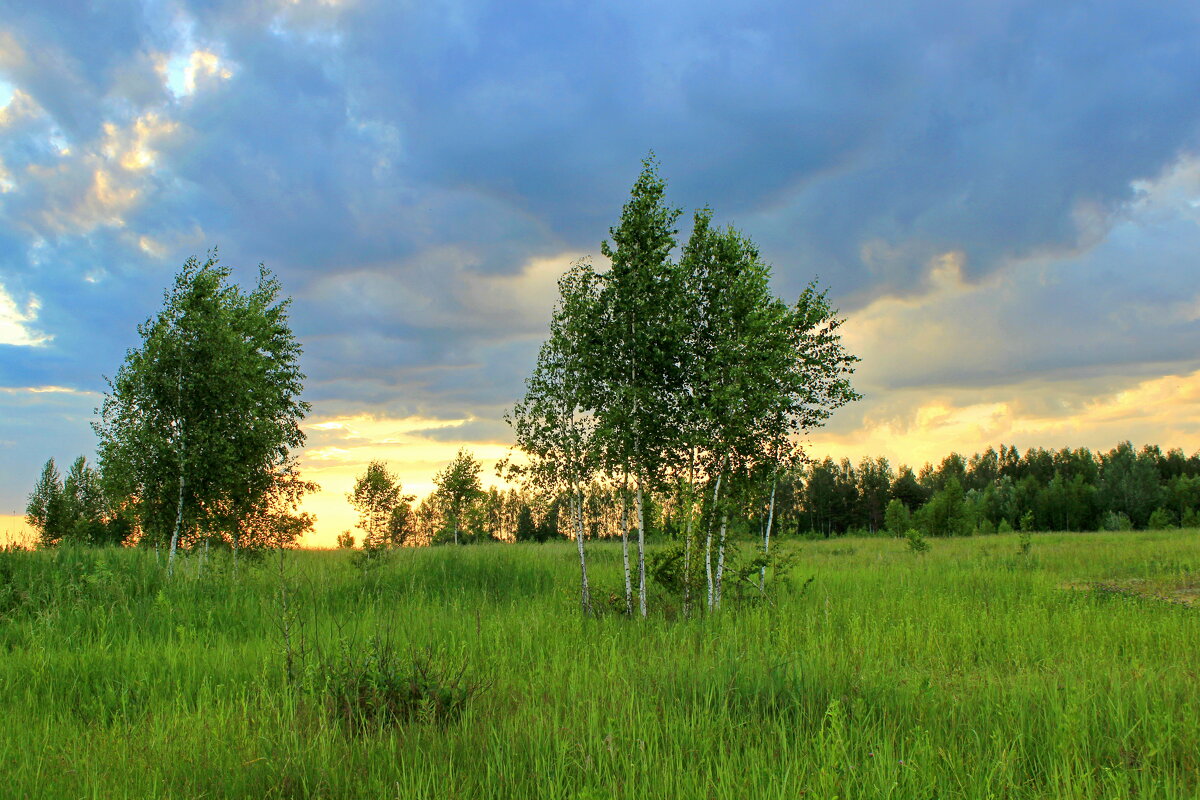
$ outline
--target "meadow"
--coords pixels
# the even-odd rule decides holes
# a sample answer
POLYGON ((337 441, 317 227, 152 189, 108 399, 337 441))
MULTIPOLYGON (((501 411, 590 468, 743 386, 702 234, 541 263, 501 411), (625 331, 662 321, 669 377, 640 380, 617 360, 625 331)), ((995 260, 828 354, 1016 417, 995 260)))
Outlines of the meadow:
MULTIPOLYGON (((582 618, 573 543, 404 549, 383 563, 365 563, 348 552, 297 551, 236 564, 226 554, 188 558, 169 580, 151 550, 75 549, 0 553, 0 797, 27 798, 979 798, 1194 798, 1200 794, 1200 609, 1192 605, 1200 575, 1200 535, 1195 530, 1091 534, 1036 534, 1024 555, 1015 535, 933 540, 931 552, 916 556, 898 539, 783 540, 797 564, 769 601, 734 603, 709 618, 681 619, 674 599, 656 595, 647 621, 613 612, 582 618), (411 676, 415 660, 428 695, 406 715, 349 717, 334 696, 368 712, 388 669, 411 676)), ((590 544, 595 594, 619 594, 620 546, 590 544)))

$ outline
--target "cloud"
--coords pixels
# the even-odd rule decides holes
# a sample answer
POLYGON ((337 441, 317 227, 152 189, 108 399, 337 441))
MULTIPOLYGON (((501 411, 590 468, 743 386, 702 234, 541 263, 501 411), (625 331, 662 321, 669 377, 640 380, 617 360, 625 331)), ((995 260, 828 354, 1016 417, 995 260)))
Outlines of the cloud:
POLYGON ((1125 381, 1034 380, 981 390, 946 388, 935 391, 907 390, 891 394, 884 403, 868 403, 864 413, 854 415, 852 420, 813 434, 807 448, 811 456, 859 459, 865 456, 887 456, 894 465, 936 463, 953 451, 969 455, 1003 443, 1029 448, 1089 447, 1094 450, 1108 450, 1123 440, 1182 448, 1189 452, 1200 450, 1200 369, 1182 374, 1125 381))
POLYGON ((33 329, 31 324, 36 322, 40 305, 39 299, 31 294, 22 308, 13 296, 7 292, 3 284, 0 284, 0 345, 24 347, 36 347, 44 345, 54 337, 33 329))
MULTIPOLYGON (((499 414, 517 398, 550 314, 556 273, 607 236, 647 150, 659 152, 672 201, 690 209, 705 203, 753 237, 773 264, 780 293, 793 295, 818 272, 850 316, 847 330, 868 400, 834 419, 837 436, 878 419, 935 419, 931 398, 985 420, 1012 386, 1030 409, 1069 395, 1075 405, 1140 381, 1191 373, 1200 297, 1192 285, 1197 263, 1197 155, 1200 10, 1188 4, 1115 2, 1079 8, 1021 0, 953 6, 923 1, 863 14, 854 4, 776 3, 563 6, 470 2, 122 0, 101 4, 72 0, 53 10, 27 3, 0 22, 0 281, 9 289, 1 323, 42 344, 0 351, 0 384, 103 387, 183 259, 215 245, 244 278, 264 260, 294 297, 293 325, 306 350, 307 393, 323 419, 357 416, 463 422, 423 434, 431 442, 499 442, 499 414)), ((83 442, 57 418, 43 419, 54 436, 83 442)), ((328 458, 353 448, 331 441, 328 458)))

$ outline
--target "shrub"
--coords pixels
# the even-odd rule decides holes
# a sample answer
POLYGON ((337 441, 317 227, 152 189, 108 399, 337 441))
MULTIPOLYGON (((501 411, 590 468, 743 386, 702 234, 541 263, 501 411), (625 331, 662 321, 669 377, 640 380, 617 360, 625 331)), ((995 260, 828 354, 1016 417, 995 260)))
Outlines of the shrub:
POLYGON ((997 533, 1003 534, 1013 533, 1013 528, 1007 519, 1002 519, 997 527, 997 533))
POLYGON ((926 552, 930 549, 930 545, 921 531, 915 528, 910 528, 906 534, 907 544, 909 551, 915 554, 922 554, 926 552))
POLYGON ((1102 521, 1102 529, 1108 531, 1127 531, 1132 530, 1133 526, 1128 516, 1122 512, 1109 511, 1104 517, 1102 521))
MULTIPOLYGON (((780 583, 786 583, 792 569, 795 565, 796 553, 777 548, 765 556, 757 546, 748 548, 732 546, 726 552, 725 570, 723 578, 723 600, 736 602, 763 600, 771 601, 772 590, 780 583)), ((693 604, 698 605, 706 592, 706 581, 703 550, 697 546, 692 554, 688 576, 683 570, 683 543, 675 543, 668 547, 649 553, 648 570, 654 582, 674 598, 682 601, 686 581, 690 583, 693 604)), ((623 593, 619 599, 619 609, 625 610, 623 593)))
POLYGON ((311 679, 310 689, 319 696, 327 713, 351 730, 362 731, 370 728, 421 722, 444 725, 459 718, 471 700, 486 688, 484 684, 467 679, 465 664, 451 665, 445 657, 430 649, 413 652, 404 658, 392 642, 373 636, 366 644, 355 647, 343 641, 337 653, 321 665, 321 678, 311 679))
POLYGON ((1150 517, 1147 524, 1148 529, 1155 530, 1162 530, 1176 527, 1174 515, 1171 511, 1160 507, 1153 512, 1150 517))
POLYGON ((1022 531, 1019 535, 1018 540, 1018 554, 1022 556, 1028 556, 1031 550, 1032 544, 1032 536, 1030 532, 1026 531, 1022 531))

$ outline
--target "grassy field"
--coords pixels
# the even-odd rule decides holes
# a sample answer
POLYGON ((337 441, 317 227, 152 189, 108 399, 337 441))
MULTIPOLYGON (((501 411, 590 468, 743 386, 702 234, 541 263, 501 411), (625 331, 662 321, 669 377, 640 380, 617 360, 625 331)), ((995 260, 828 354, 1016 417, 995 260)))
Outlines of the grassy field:
MULTIPOLYGON (((1200 610, 1192 605, 1200 572, 1200 533, 1174 532, 1035 535, 1028 556, 1011 535, 933 542, 933 551, 917 557, 898 540, 864 539, 784 543, 799 551, 798 567, 771 604, 744 605, 701 620, 678 620, 662 597, 649 621, 578 615, 574 545, 448 547, 398 553, 388 564, 363 570, 346 553, 299 552, 253 565, 187 559, 171 582, 146 550, 0 553, 0 796, 18 798, 422 798, 1128 798, 1200 797, 1200 610), (455 703, 454 674, 480 689, 456 714, 437 715, 435 702, 396 724, 347 722, 330 697, 371 670, 375 651, 397 655, 406 675, 414 656, 455 703), (292 678, 288 677, 285 634, 293 644, 292 678)), ((619 548, 593 545, 594 580, 607 592, 618 588, 619 548)))

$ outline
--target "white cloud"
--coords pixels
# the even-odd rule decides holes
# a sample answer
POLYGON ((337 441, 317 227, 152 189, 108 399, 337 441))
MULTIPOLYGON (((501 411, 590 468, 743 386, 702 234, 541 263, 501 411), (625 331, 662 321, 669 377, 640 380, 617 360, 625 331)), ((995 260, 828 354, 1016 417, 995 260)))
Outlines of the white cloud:
POLYGON ((24 346, 35 347, 48 343, 53 337, 37 330, 30 325, 36 321, 40 307, 40 300, 31 294, 22 308, 15 299, 0 283, 0 345, 24 346))

